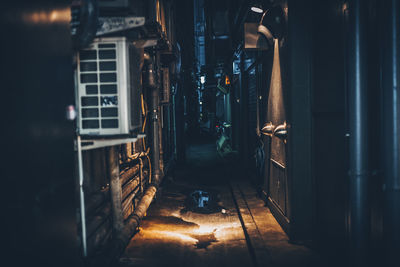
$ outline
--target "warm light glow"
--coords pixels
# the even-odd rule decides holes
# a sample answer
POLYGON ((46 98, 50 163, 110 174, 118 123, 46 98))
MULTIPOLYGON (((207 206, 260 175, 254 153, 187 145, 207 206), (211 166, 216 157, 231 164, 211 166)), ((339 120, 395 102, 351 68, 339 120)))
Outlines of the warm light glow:
POLYGON ((200 227, 189 232, 188 233, 188 234, 192 233, 195 234, 204 235, 214 233, 219 239, 222 235, 223 236, 227 237, 233 235, 237 230, 241 228, 241 227, 240 223, 236 222, 231 222, 227 223, 222 223, 206 224, 200 225, 200 227))
POLYGON ((153 234, 158 237, 161 238, 177 239, 182 241, 191 242, 197 242, 197 239, 191 237, 187 235, 181 233, 168 231, 152 231, 153 234))
POLYGON ((179 242, 187 242, 197 244, 204 238, 209 238, 210 235, 219 240, 230 239, 237 235, 239 230, 240 233, 241 226, 239 222, 227 222, 223 223, 219 222, 211 223, 204 223, 196 222, 200 226, 195 226, 191 225, 187 227, 182 227, 182 225, 177 224, 176 226, 171 224, 166 225, 164 224, 151 224, 146 227, 140 229, 140 233, 144 238, 155 239, 161 239, 174 241, 179 242))
POLYGON ((230 80, 227 74, 225 77, 225 83, 226 85, 230 85, 230 80))
POLYGON ((211 226, 200 226, 200 228, 193 231, 193 233, 200 234, 209 234, 217 231, 218 229, 217 227, 211 226))
POLYGON ((252 9, 251 10, 254 12, 259 13, 263 13, 263 10, 259 7, 254 6, 250 8, 252 9))
POLYGON ((37 24, 58 23, 69 23, 71 19, 71 13, 69 8, 64 8, 66 9, 62 9, 47 11, 39 11, 27 13, 24 13, 22 16, 23 21, 30 24, 37 24))
POLYGON ((283 9, 285 15, 286 21, 288 18, 288 7, 287 3, 285 3, 283 9))
POLYGON ((346 2, 344 3, 343 3, 342 7, 342 11, 345 12, 348 10, 348 3, 346 2))

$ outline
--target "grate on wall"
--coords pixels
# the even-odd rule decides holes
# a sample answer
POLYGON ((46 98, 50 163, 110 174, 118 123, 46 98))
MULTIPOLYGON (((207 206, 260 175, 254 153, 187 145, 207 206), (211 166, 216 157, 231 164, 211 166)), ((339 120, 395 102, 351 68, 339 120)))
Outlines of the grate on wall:
POLYGON ((80 51, 79 56, 79 74, 80 90, 79 94, 81 121, 81 127, 85 130, 114 129, 119 128, 119 108, 118 89, 117 60, 117 42, 112 43, 95 43, 88 49, 80 51))

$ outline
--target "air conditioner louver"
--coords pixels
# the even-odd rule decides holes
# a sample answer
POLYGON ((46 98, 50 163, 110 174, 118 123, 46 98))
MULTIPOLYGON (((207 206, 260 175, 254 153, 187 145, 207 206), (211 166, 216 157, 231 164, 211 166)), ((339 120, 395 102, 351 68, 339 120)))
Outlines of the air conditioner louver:
POLYGON ((78 66, 77 70, 78 76, 77 104, 79 108, 79 123, 78 127, 81 135, 123 135, 135 133, 140 129, 141 120, 140 113, 140 83, 136 76, 140 75, 138 68, 136 67, 139 63, 131 59, 133 54, 132 45, 123 37, 118 38, 103 38, 95 39, 91 46, 87 49, 80 51, 78 55, 78 66))

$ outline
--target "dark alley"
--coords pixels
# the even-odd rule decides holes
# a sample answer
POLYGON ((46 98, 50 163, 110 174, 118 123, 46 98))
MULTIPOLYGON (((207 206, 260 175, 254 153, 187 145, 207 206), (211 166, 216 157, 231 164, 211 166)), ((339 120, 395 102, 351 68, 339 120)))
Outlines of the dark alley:
POLYGON ((215 149, 215 145, 206 143, 189 146, 187 153, 188 159, 184 169, 179 169, 164 183, 161 195, 149 210, 138 232, 131 241, 120 260, 120 266, 261 266, 266 262, 271 266, 317 266, 317 256, 309 249, 303 245, 290 244, 286 235, 258 195, 253 186, 244 179, 241 179, 240 168, 231 163, 222 162, 215 149), (202 209, 190 201, 192 194, 199 190, 209 193, 215 204, 208 204, 202 209))
POLYGON ((399 266, 400 238, 400 0, 21 0, 5 2, 0 10, 2 109, 2 185, 5 202, 2 209, 3 227, 1 266, 118 267, 200 267, 235 266, 270 267, 334 267, 399 266))

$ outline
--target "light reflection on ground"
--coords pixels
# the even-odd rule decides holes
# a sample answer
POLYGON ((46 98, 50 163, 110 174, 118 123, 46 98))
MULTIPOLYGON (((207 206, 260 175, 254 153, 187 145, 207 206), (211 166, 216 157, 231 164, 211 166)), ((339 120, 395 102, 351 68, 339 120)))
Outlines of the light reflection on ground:
POLYGON ((216 242, 234 239, 242 230, 239 222, 223 222, 205 223, 204 219, 193 222, 188 222, 180 218, 172 217, 168 217, 168 219, 162 218, 151 219, 153 220, 144 223, 143 227, 140 228, 139 235, 144 239, 160 239, 166 242, 181 242, 194 245, 198 248, 206 248, 216 242))

